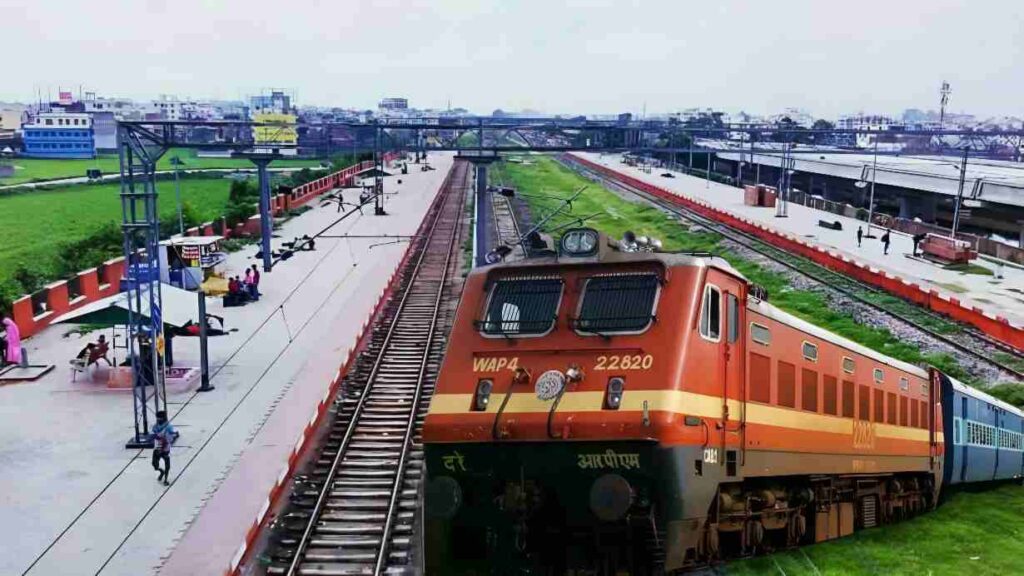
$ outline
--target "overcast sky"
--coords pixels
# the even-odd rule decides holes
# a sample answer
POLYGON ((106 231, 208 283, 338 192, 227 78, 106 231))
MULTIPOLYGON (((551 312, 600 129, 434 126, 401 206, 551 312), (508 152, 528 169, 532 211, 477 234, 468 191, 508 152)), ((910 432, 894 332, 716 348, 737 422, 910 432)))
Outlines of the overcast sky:
POLYGON ((987 115, 1024 115, 1024 0, 748 0, 636 2, 476 1, 428 1, 424 2, 267 0, 0 0, 0 22, 6 53, 0 67, 0 100, 33 101, 36 93, 81 86, 102 95, 147 98, 162 94, 236 99, 276 86, 293 92, 300 104, 373 107, 382 96, 405 96, 416 107, 462 106, 478 113, 529 108, 550 112, 613 113, 624 111, 660 113, 698 106, 772 114, 792 105, 826 117, 848 112, 898 112, 908 107, 937 108, 939 84, 945 79, 952 84, 951 110, 987 115))

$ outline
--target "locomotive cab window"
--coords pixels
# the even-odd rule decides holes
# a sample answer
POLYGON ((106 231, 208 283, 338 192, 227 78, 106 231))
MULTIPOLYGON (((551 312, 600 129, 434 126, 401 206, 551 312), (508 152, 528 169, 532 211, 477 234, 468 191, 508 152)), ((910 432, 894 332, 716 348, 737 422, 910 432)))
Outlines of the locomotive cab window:
POLYGON ((492 290, 484 319, 478 323, 479 329, 486 335, 502 336, 531 335, 542 335, 551 330, 554 324, 562 291, 562 280, 555 278, 518 278, 497 281, 492 290))
POLYGON ((634 333, 644 331, 653 320, 660 279, 655 274, 616 274, 588 278, 585 285, 575 326, 579 332, 604 334, 613 333, 634 333))
POLYGON ((718 287, 710 284, 705 286, 701 311, 699 330, 701 337, 712 341, 719 342, 721 335, 721 293, 718 287))

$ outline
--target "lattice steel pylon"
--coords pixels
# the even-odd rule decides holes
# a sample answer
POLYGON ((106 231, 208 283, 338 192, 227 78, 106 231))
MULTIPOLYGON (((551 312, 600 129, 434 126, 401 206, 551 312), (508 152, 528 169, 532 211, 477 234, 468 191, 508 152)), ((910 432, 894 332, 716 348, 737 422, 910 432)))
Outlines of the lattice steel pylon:
POLYGON ((166 409, 166 392, 163 375, 161 352, 164 344, 159 266, 159 224, 155 170, 157 161, 164 151, 163 147, 150 142, 148 147, 139 132, 118 126, 118 146, 120 159, 122 224, 125 271, 121 290, 127 294, 129 316, 127 348, 133 375, 132 389, 133 393, 134 434, 126 444, 126 448, 152 448, 153 442, 149 428, 150 419, 159 411, 166 409))

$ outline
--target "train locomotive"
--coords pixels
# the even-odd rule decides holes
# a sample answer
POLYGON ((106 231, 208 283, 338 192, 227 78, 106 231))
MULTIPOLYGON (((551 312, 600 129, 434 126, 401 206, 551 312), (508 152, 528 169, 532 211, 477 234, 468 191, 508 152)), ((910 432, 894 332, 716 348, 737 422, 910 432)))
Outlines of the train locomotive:
POLYGON ((925 512, 937 505, 943 486, 1024 477, 1024 416, 1021 411, 941 373, 893 359, 829 332, 773 306, 765 293, 723 260, 709 254, 661 253, 650 240, 630 236, 617 242, 590 228, 565 231, 557 249, 544 256, 472 270, 468 277, 423 429, 426 470, 424 490, 424 554, 427 574, 646 574, 684 571, 724 559, 832 539, 925 512))

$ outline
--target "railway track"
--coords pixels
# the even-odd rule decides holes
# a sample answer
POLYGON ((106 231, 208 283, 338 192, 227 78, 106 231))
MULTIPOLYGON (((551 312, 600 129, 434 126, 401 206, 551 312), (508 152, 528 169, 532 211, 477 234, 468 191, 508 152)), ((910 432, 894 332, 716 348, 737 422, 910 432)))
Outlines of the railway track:
POLYGON ((497 240, 499 245, 504 244, 512 248, 512 252, 506 257, 505 261, 513 261, 525 259, 526 255, 520 242, 521 234, 514 207, 510 198, 497 194, 491 197, 492 216, 497 240))
POLYGON ((736 229, 690 210, 680 205, 606 177, 578 163, 559 157, 558 162, 589 179, 642 198, 684 219, 714 232, 781 265, 884 314, 897 318, 947 345, 1020 381, 1024 381, 1024 372, 993 357, 995 351, 1014 356, 1021 356, 1021 351, 992 338, 977 330, 915 305, 884 291, 831 270, 805 258, 788 253, 765 242, 753 235, 736 229))
POLYGON ((309 472, 295 481, 288 508, 274 527, 275 534, 269 557, 268 574, 315 575, 411 574, 417 571, 418 516, 423 457, 420 433, 455 312, 459 241, 463 227, 463 210, 468 182, 468 164, 457 161, 438 201, 428 214, 426 232, 415 239, 395 290, 373 330, 369 343, 346 376, 335 402, 336 415, 309 472))

